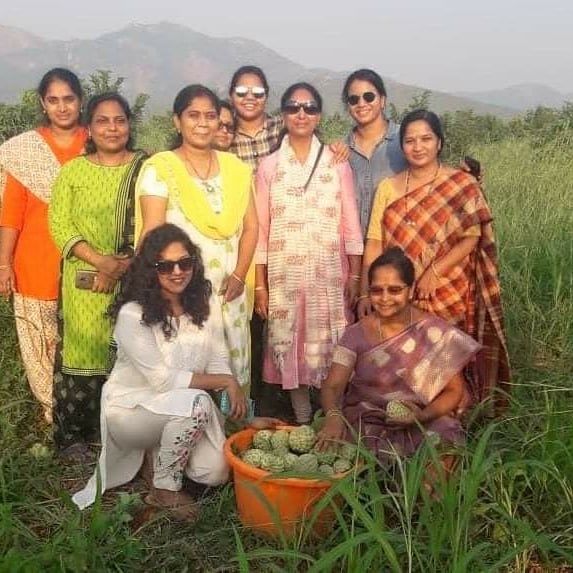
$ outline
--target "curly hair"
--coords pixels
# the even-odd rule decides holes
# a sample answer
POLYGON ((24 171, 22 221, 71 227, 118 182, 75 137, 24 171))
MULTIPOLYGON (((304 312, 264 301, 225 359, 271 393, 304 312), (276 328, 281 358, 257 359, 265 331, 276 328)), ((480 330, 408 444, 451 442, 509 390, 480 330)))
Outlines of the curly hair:
POLYGON ((131 301, 139 303, 143 309, 142 323, 148 326, 160 324, 166 338, 170 339, 174 332, 169 304, 162 295, 155 265, 161 258, 161 253, 171 244, 180 243, 187 251, 193 260, 192 279, 181 295, 181 303, 185 312, 194 324, 201 328, 209 315, 209 301, 212 291, 211 282, 205 278, 204 267, 199 249, 182 229, 172 224, 163 224, 148 233, 141 245, 122 281, 122 290, 110 308, 108 314, 115 319, 123 305, 131 301))

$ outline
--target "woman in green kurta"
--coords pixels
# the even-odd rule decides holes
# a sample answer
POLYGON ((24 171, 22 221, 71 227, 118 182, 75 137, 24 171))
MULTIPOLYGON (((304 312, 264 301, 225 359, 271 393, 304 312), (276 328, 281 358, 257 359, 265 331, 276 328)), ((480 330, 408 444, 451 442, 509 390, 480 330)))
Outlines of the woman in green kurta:
POLYGON ((106 314, 117 287, 117 283, 127 268, 133 249, 133 196, 135 179, 144 158, 143 154, 132 151, 129 122, 131 115, 128 103, 117 93, 97 95, 88 103, 87 112, 89 137, 85 155, 70 162, 61 171, 55 183, 49 214, 50 231, 62 254, 60 313, 60 339, 54 383, 54 438, 57 446, 76 458, 87 454, 86 443, 97 437, 101 388, 110 368, 109 351, 112 325, 106 314))

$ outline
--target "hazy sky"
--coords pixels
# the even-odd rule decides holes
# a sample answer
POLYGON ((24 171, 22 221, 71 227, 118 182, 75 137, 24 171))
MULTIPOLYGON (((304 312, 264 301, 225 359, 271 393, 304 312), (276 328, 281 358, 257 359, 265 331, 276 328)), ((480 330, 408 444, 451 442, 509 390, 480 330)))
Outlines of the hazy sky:
POLYGON ((343 70, 366 66, 398 81, 446 91, 491 89, 524 82, 542 83, 562 91, 573 92, 573 0, 419 0, 280 0, 217 1, 179 0, 86 0, 75 3, 69 0, 2 0, 0 24, 19 27, 46 38, 63 39, 90 37, 117 30, 132 22, 147 24, 168 21, 181 24, 203 33, 218 37, 241 36, 256 40, 301 64, 343 70))

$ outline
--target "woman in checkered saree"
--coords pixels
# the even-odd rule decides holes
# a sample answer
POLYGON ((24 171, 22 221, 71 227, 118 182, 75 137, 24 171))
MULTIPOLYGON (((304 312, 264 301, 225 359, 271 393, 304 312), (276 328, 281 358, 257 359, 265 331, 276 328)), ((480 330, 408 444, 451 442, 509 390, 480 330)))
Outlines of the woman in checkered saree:
MULTIPOLYGON (((473 336, 483 347, 466 371, 468 383, 474 403, 479 403, 490 397, 495 386, 506 391, 510 380, 507 347, 504 333, 496 250, 490 209, 477 181, 469 174, 442 164, 439 156, 444 144, 443 131, 437 115, 425 110, 416 110, 405 116, 400 129, 400 143, 409 166, 406 170, 381 182, 375 197, 368 230, 363 266, 362 293, 367 293, 367 273, 369 265, 384 250, 393 246, 400 246, 414 263, 416 271, 416 286, 413 303, 416 307, 436 315, 473 336)), ((494 403, 499 407, 504 403, 503 394, 498 394, 494 403)))

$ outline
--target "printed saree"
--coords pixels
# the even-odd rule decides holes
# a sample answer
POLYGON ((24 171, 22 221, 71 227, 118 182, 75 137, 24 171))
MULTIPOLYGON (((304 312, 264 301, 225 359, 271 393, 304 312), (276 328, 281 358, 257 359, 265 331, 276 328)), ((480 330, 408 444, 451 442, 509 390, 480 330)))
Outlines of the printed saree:
POLYGON ((409 455, 417 449, 425 437, 433 434, 450 443, 459 443, 464 440, 460 421, 453 415, 443 416, 426 425, 424 433, 418 426, 399 428, 386 424, 386 405, 391 400, 410 401, 423 408, 437 397, 455 375, 459 373, 480 348, 479 344, 471 337, 437 317, 428 316, 414 323, 402 332, 380 343, 372 343, 366 336, 364 328, 360 322, 348 328, 334 353, 333 362, 354 369, 354 374, 343 400, 343 413, 367 447, 373 451, 382 461, 391 458, 392 454, 409 455))
MULTIPOLYGON (((438 178, 430 194, 423 188, 415 189, 392 203, 385 210, 382 223, 385 237, 385 247, 400 246, 415 264, 417 278, 436 260, 442 257, 463 239, 468 229, 478 226, 481 232, 477 248, 462 262, 440 277, 440 284, 431 300, 422 300, 415 293, 414 304, 420 309, 434 314, 465 331, 481 344, 482 348, 467 370, 469 386, 473 401, 479 403, 488 398, 496 385, 507 393, 509 386, 510 376, 507 346, 504 332, 496 248, 492 224, 492 216, 482 191, 473 178, 460 170, 450 175, 443 175, 438 178)), ((504 396, 498 395, 495 401, 498 408, 504 404, 504 396)))

